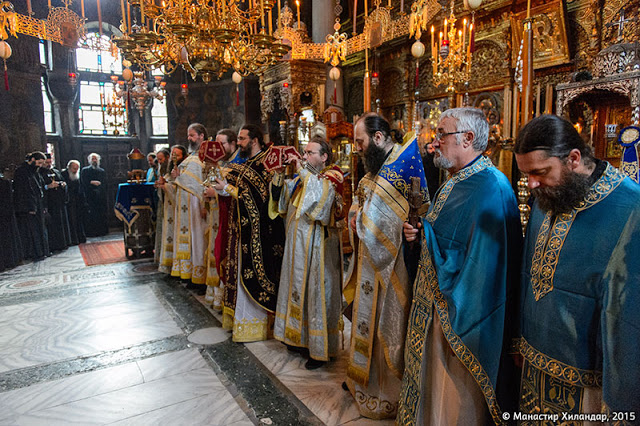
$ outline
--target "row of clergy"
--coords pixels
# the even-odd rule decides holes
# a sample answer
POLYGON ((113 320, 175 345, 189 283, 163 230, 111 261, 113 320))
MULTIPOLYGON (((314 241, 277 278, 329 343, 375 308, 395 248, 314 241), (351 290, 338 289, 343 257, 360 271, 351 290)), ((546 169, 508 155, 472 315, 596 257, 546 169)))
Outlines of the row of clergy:
POLYGON ((67 164, 67 168, 61 171, 55 167, 51 154, 35 151, 26 155, 25 162, 16 168, 12 181, 13 195, 13 205, 20 237, 18 247, 22 247, 22 253, 17 257, 39 261, 54 253, 85 242, 87 237, 106 235, 108 231, 106 216, 107 195, 104 185, 106 175, 103 169, 99 167, 100 156, 94 152, 87 157, 89 165, 80 170, 80 161, 71 159, 67 164))
POLYGON ((343 387, 351 393, 362 415, 373 419, 396 418, 397 424, 480 424, 566 420, 603 420, 632 424, 640 404, 640 287, 640 187, 605 161, 598 160, 569 122, 552 114, 536 118, 521 130, 514 150, 519 169, 527 175, 534 202, 524 242, 516 199, 508 179, 484 156, 490 127, 481 109, 457 108, 444 111, 436 128, 434 164, 450 173, 430 204, 417 140, 408 136, 402 144, 393 142, 389 123, 377 114, 365 114, 354 126, 354 145, 368 172, 359 182, 350 210, 344 212, 342 171, 331 163, 331 148, 323 138, 312 139, 305 148, 302 162, 292 155, 287 158, 297 174, 287 179, 283 168, 268 172, 264 163, 268 151, 259 126, 244 125, 237 136, 227 128, 217 133, 228 157, 216 165, 204 165, 197 156, 198 147, 209 135, 201 124, 192 124, 188 129, 189 150, 175 146, 170 156, 177 166, 158 181, 163 201, 160 270, 191 281, 192 285, 206 285, 206 299, 223 312, 223 324, 240 343, 276 337, 291 349, 308 355, 307 369, 319 368, 337 354, 344 313, 351 323, 347 376, 343 387), (340 234, 347 225, 354 252, 344 275, 340 234), (206 170, 213 166, 217 178, 208 186, 202 186, 206 170))

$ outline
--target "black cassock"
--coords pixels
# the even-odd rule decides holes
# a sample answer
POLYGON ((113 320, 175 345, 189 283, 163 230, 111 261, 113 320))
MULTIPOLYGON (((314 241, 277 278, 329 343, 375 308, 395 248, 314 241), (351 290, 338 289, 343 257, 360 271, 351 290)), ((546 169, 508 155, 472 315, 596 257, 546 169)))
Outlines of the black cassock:
POLYGON ((17 266, 23 258, 22 245, 15 215, 14 202, 11 181, 0 177, 0 204, 3 208, 0 208, 0 222, 4 230, 0 234, 0 271, 17 266))
POLYGON ((86 237, 94 237, 108 234, 107 210, 106 175, 105 170, 99 167, 94 169, 91 165, 82 169, 80 175, 80 182, 86 198, 87 204, 87 209, 84 215, 84 229, 86 237), (102 185, 92 185, 90 181, 100 181, 102 185))
POLYGON ((71 245, 75 245, 86 242, 83 220, 83 213, 87 210, 85 196, 79 179, 73 180, 70 179, 68 170, 64 169, 61 173, 63 178, 67 184, 67 190, 68 198, 67 209, 70 231, 71 245))
POLYGON ((35 166, 31 166, 26 162, 16 168, 13 182, 16 218, 21 238, 25 258, 40 259, 49 254, 49 247, 46 235, 46 230, 44 220, 44 196, 43 192, 44 186, 42 179, 35 166))
POLYGON ((67 190, 66 185, 60 185, 65 182, 59 171, 52 167, 51 169, 41 168, 39 171, 46 186, 44 192, 45 204, 48 213, 45 217, 45 222, 47 227, 49 247, 51 251, 57 251, 66 249, 71 243, 67 210, 67 190), (54 181, 58 182, 59 186, 55 188, 47 187, 54 181))

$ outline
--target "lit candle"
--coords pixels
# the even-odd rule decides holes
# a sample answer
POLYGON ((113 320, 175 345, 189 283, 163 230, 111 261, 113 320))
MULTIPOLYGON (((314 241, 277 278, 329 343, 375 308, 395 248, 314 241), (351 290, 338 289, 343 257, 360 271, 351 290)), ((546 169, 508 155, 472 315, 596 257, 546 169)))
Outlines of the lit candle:
POLYGON ((434 34, 435 30, 434 26, 432 24, 431 29, 431 53, 432 61, 433 73, 435 74, 437 70, 437 57, 436 59, 437 52, 435 38, 434 34))
POLYGON ((465 47, 466 39, 467 23, 467 21, 466 17, 463 21, 463 25, 462 42, 462 49, 466 48, 465 47))
POLYGON ((470 24, 470 40, 469 44, 467 48, 467 72, 471 72, 471 45, 473 42, 473 24, 474 23, 470 24))
POLYGON ((299 0, 296 0, 297 10, 297 15, 298 29, 300 29, 300 4, 299 0))

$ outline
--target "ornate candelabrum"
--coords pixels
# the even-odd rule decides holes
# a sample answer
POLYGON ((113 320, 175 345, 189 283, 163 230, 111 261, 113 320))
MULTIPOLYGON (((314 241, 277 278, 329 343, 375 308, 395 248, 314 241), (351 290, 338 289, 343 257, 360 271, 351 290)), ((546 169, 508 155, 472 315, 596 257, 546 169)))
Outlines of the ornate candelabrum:
POLYGON ((133 102, 141 117, 143 116, 145 109, 152 98, 156 99, 160 101, 164 99, 166 82, 162 80, 162 76, 154 76, 154 82, 145 81, 145 71, 132 71, 128 68, 123 69, 123 77, 124 81, 118 81, 117 76, 112 76, 111 78, 114 84, 114 94, 125 102, 125 110, 128 106, 129 99, 133 102))
POLYGON ((113 127, 114 131, 113 132, 116 136, 120 134, 119 128, 127 129, 128 117, 127 113, 128 109, 125 98, 124 81, 119 81, 117 76, 113 75, 111 77, 113 88, 111 94, 107 96, 106 102, 102 106, 105 113, 103 123, 105 127, 113 127))
POLYGON ((123 21, 123 36, 114 38, 114 43, 121 49, 123 56, 144 70, 161 68, 165 74, 171 73, 180 65, 195 78, 199 75, 206 84, 214 77, 220 77, 231 67, 244 77, 251 73, 260 74, 269 66, 274 64, 289 51, 290 47, 282 42, 282 36, 274 34, 272 26, 272 12, 277 0, 249 0, 241 3, 236 0, 163 0, 160 7, 152 0, 128 0, 129 6, 134 8, 134 15, 139 16, 142 23, 131 26, 131 18, 125 19, 124 2, 122 7, 123 21))
POLYGON ((461 30, 455 27, 457 20, 454 14, 454 4, 452 0, 449 17, 444 19, 443 28, 436 41, 434 25, 431 29, 431 47, 433 74, 433 81, 435 85, 446 84, 451 107, 455 106, 455 86, 468 81, 470 77, 474 40, 473 17, 470 23, 465 17, 461 30))

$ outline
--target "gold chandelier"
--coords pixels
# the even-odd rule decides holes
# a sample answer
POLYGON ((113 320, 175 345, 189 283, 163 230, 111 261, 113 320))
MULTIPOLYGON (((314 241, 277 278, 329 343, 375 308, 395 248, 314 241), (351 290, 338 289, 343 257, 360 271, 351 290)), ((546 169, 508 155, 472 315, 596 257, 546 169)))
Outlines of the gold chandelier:
POLYGON ((456 85, 464 82, 468 82, 470 78, 474 40, 473 18, 471 23, 465 18, 461 29, 457 29, 455 26, 457 20, 454 14, 454 2, 452 0, 450 8, 450 13, 449 17, 444 19, 443 26, 443 30, 439 34, 438 40, 436 42, 434 25, 431 28, 431 48, 433 75, 433 82, 435 86, 447 84, 447 91, 450 101, 450 105, 453 105, 456 85))
POLYGON ((113 41, 121 50, 123 57, 145 70, 160 68, 166 74, 170 74, 181 65, 195 79, 198 75, 207 83, 215 77, 219 78, 228 70, 232 68, 243 76, 262 73, 267 67, 274 64, 290 50, 290 46, 283 43, 281 37, 274 36, 272 26, 272 11, 276 0, 248 0, 248 6, 235 0, 164 0, 161 7, 149 0, 121 0, 123 37, 114 37, 113 41), (132 8, 135 21, 139 16, 140 22, 131 23, 132 8))

